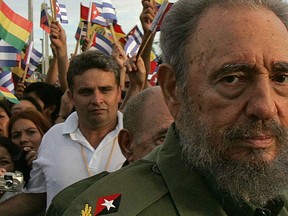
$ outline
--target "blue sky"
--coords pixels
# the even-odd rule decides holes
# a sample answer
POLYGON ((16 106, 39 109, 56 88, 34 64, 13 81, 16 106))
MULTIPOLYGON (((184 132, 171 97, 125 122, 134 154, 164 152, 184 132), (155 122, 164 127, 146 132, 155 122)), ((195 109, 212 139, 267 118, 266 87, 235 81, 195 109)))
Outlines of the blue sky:
MULTIPOLYGON (((142 9, 141 0, 112 0, 113 5, 116 9, 117 14, 118 22, 126 33, 134 26, 137 24, 140 26, 139 16, 142 9)), ((83 1, 77 0, 58 0, 58 2, 66 5, 69 23, 62 25, 65 30, 67 35, 67 39, 68 49, 69 53, 73 53, 75 48, 76 42, 74 38, 75 33, 80 19, 80 3, 82 2, 84 5, 89 6, 90 1, 84 0, 83 1)), ((41 4, 44 2, 50 6, 50 0, 29 0, 33 2, 33 21, 34 43, 35 48, 41 52, 42 51, 40 38, 43 38, 43 32, 39 25, 41 4)), ((3 0, 7 5, 17 13, 28 19, 28 0, 3 0)))

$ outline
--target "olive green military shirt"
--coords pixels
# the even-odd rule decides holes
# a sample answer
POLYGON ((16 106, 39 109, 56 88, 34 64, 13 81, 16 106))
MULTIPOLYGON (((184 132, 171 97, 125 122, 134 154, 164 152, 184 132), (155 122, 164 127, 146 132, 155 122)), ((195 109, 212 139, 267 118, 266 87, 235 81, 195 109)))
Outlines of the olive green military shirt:
MULTIPOLYGON (((103 173, 78 182, 62 191, 53 199, 52 203, 47 212, 47 216, 87 216, 91 215, 146 216, 222 216, 231 215, 236 216, 269 215, 261 211, 254 215, 255 208, 251 207, 243 209, 232 204, 220 202, 217 192, 211 190, 208 185, 197 172, 186 166, 181 158, 181 149, 176 129, 173 123, 169 130, 164 144, 158 147, 144 159, 136 162, 108 175, 108 173, 103 173)), ((277 210, 276 215, 283 216, 288 216, 287 208, 288 204, 287 196, 283 196, 277 210)))

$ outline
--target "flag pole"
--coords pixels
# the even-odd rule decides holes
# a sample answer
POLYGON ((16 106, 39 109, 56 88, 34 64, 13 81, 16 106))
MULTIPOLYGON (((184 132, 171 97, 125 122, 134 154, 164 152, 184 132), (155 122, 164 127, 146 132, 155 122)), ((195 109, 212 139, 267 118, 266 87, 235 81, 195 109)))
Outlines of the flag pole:
POLYGON ((88 46, 88 50, 90 48, 96 35, 96 32, 94 31, 92 36, 90 40, 88 46))
POLYGON ((74 55, 77 55, 79 47, 80 42, 81 40, 81 36, 83 31, 84 23, 82 22, 80 23, 80 27, 81 31, 80 29, 80 34, 78 39, 76 45, 74 53, 74 55))
POLYGON ((118 41, 116 37, 113 25, 111 21, 108 21, 109 28, 111 32, 114 43, 116 44, 118 41))
POLYGON ((29 45, 27 52, 26 50, 27 55, 26 57, 25 68, 22 78, 22 79, 24 82, 29 68, 30 60, 31 55, 34 44, 34 43, 32 40, 29 45))
POLYGON ((50 5, 52 13, 52 19, 55 20, 56 18, 55 2, 54 1, 56 0, 50 0, 50 5))
POLYGON ((92 6, 92 2, 90 2, 89 10, 88 14, 87 27, 87 31, 86 36, 89 40, 90 42, 91 40, 90 34, 91 24, 91 20, 92 6))
POLYGON ((143 52, 147 45, 153 33, 152 31, 151 33, 150 29, 148 32, 144 37, 137 53, 136 58, 137 60, 143 53, 143 52))

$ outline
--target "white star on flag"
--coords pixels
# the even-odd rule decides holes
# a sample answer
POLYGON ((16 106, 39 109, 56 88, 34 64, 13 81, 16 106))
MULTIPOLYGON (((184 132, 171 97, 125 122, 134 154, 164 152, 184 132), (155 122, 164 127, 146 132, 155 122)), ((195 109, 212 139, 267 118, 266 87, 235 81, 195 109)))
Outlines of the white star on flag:
POLYGON ((116 208, 113 204, 114 200, 111 200, 109 201, 105 199, 104 200, 105 203, 102 203, 101 205, 106 207, 109 212, 110 208, 116 208))

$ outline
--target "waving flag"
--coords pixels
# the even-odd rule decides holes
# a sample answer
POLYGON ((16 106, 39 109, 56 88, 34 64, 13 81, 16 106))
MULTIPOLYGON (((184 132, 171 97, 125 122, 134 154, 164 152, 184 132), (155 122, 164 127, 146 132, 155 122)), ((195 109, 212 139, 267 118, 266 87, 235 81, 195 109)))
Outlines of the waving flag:
POLYGON ((93 2, 92 4, 91 13, 91 22, 102 26, 108 26, 106 20, 102 15, 102 5, 98 3, 93 2))
POLYGON ((93 41, 92 45, 92 49, 94 48, 95 50, 95 48, 100 51, 108 55, 111 55, 113 48, 113 46, 110 40, 104 36, 98 33, 96 33, 94 38, 93 41))
POLYGON ((75 39, 78 40, 79 40, 80 37, 80 43, 82 43, 87 34, 87 22, 83 21, 81 23, 81 20, 76 31, 75 35, 75 39))
POLYGON ((17 66, 18 62, 17 60, 18 60, 19 51, 14 47, 10 45, 6 42, 4 40, 0 40, 0 66, 3 67, 12 67, 17 66))
POLYGON ((15 96, 15 95, 10 92, 7 88, 0 86, 0 96, 4 97, 10 101, 10 102, 15 103, 19 103, 19 101, 15 96))
POLYGON ((28 63, 28 69, 27 73, 26 78, 29 78, 34 72, 39 64, 41 60, 43 55, 33 47, 33 43, 32 45, 32 47, 30 43, 29 50, 28 48, 24 58, 21 63, 21 66, 24 71, 28 63))
POLYGON ((92 2, 91 7, 91 15, 89 20, 89 7, 83 6, 81 2, 80 5, 80 17, 81 21, 89 21, 92 23, 97 24, 103 26, 108 26, 106 21, 107 20, 103 18, 102 13, 102 5, 98 3, 92 2))
POLYGON ((33 26, 32 22, 24 18, 16 13, 11 9, 2 1, 0 1, 0 37, 8 43, 13 46, 20 51, 24 48, 26 42, 32 30, 32 26, 33 26))
POLYGON ((137 52, 139 48, 142 41, 142 37, 143 35, 141 31, 140 30, 137 25, 128 33, 128 39, 124 47, 124 49, 127 55, 130 57, 131 57, 138 53, 137 52))
POLYGON ((0 86, 7 88, 10 92, 14 94, 15 93, 14 89, 14 85, 12 76, 12 72, 11 72, 9 67, 3 67, 1 72, 0 73, 0 86))
POLYGON ((110 20, 114 23, 118 22, 117 21, 117 19, 116 15, 115 10, 111 2, 111 0, 102 0, 102 15, 106 20, 110 21, 110 20))
POLYGON ((40 22, 40 26, 43 30, 49 34, 50 34, 50 26, 51 20, 47 10, 47 5, 44 3, 42 3, 41 6, 40 22))
POLYGON ((61 23, 66 24, 68 23, 68 19, 67 14, 66 5, 64 4, 58 3, 58 1, 56 0, 56 14, 58 19, 59 19, 61 23))
POLYGON ((151 25, 150 30, 152 32, 160 31, 163 20, 166 14, 170 9, 173 5, 173 3, 169 3, 169 2, 165 0, 160 7, 151 25))

